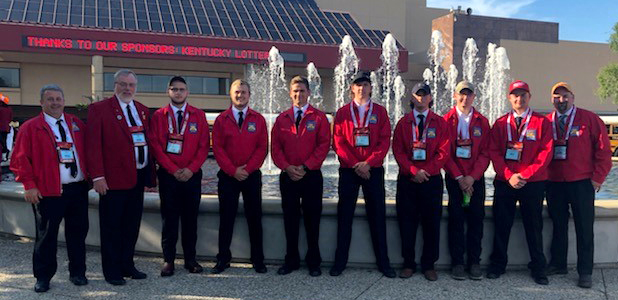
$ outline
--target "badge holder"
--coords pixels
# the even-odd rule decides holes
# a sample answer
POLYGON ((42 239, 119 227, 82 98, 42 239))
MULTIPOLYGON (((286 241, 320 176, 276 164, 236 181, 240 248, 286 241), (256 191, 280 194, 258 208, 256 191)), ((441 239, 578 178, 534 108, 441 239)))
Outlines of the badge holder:
POLYGON ((472 143, 471 139, 459 139, 457 140, 456 153, 456 157, 459 158, 466 159, 470 159, 471 157, 472 147, 472 143))
POLYGON ((355 128, 354 131, 354 146, 357 147, 368 147, 370 143, 369 132, 369 128, 367 127, 363 127, 365 128, 355 128))
POLYGON ((134 146, 146 146, 147 144, 145 135, 144 130, 142 126, 132 126, 129 128, 131 133, 134 146))
POLYGON ((567 158, 567 141, 565 140, 557 140, 555 141, 554 142, 554 150, 553 159, 556 160, 566 160, 567 158))
POLYGON ((412 153, 412 160, 415 161, 425 161, 427 156, 426 153, 426 144, 422 142, 413 142, 412 153))
POLYGON ((57 148, 58 152, 59 162, 65 164, 70 163, 74 163, 76 162, 74 153, 72 149, 72 143, 68 142, 57 142, 57 148))
POLYGON ((183 149, 183 136, 180 134, 170 134, 168 140, 166 148, 166 152, 168 153, 175 154, 181 154, 183 149))
POLYGON ((506 151, 505 155, 505 159, 507 160, 514 161, 520 161, 522 155, 523 149, 523 143, 521 142, 508 142, 506 151))

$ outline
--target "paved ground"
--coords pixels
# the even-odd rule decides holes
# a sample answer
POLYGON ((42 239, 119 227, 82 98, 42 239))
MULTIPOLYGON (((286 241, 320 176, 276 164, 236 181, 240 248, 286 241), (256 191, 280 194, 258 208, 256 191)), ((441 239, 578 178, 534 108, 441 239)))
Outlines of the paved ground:
MULTIPOLYGON (((618 299, 618 268, 596 268, 593 276, 594 284, 593 289, 581 289, 576 286, 577 274, 572 268, 569 274, 550 277, 550 286, 537 286, 524 270, 510 271, 497 280, 467 281, 455 281, 449 277, 447 271, 438 271, 440 277, 437 282, 429 282, 417 274, 406 280, 385 278, 376 269, 348 268, 341 277, 331 277, 327 274, 328 268, 323 268, 324 275, 316 278, 310 277, 305 268, 284 277, 276 274, 277 266, 270 265, 268 274, 257 274, 247 264, 233 264, 231 269, 219 275, 204 274, 189 274, 183 269, 178 269, 173 277, 161 278, 158 274, 162 259, 155 257, 136 257, 137 268, 149 274, 146 280, 128 280, 127 285, 119 287, 111 286, 103 280, 98 251, 89 251, 87 257, 89 285, 82 287, 73 286, 68 280, 66 249, 59 246, 59 269, 51 284, 51 290, 44 294, 33 293, 34 280, 31 269, 31 253, 33 245, 32 240, 0 237, 0 300, 11 299, 168 299, 355 299, 542 299, 618 299)), ((213 266, 213 262, 203 261, 203 265, 208 268, 213 266)))

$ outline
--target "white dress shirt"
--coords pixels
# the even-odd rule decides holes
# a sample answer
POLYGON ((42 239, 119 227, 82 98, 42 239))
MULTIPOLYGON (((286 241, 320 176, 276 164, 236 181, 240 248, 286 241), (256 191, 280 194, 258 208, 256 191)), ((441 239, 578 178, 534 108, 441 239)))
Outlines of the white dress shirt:
MULTIPOLYGON (((79 159, 78 154, 76 150, 75 145, 73 145, 73 152, 75 157, 77 168, 77 174, 75 178, 71 175, 70 168, 67 168, 64 163, 60 163, 59 166, 61 184, 66 184, 75 182, 79 182, 84 180, 84 176, 79 164, 79 159)), ((65 131, 66 135, 66 142, 73 143, 72 132, 70 131, 63 114, 57 119, 45 113, 44 114, 45 120, 50 127, 55 137, 56 142, 61 142, 62 140, 59 128, 58 127, 57 120, 62 120, 61 123, 65 131)))
POLYGON ((305 104, 305 105, 301 107, 293 106, 294 118, 296 118, 299 110, 302 111, 301 118, 304 117, 305 114, 308 108, 308 103, 305 104))
MULTIPOLYGON (((232 111, 237 124, 238 124, 239 116, 239 112, 242 110, 238 110, 236 107, 232 106, 232 111)), ((246 106, 242 109, 243 115, 243 120, 246 120, 247 116, 248 106, 246 106)))
POLYGON ((187 103, 185 100, 185 102, 181 108, 179 108, 174 105, 170 103, 170 107, 172 108, 173 116, 174 121, 175 119, 176 125, 176 129, 177 127, 179 132, 180 130, 180 126, 183 124, 178 124, 178 112, 179 110, 183 112, 183 119, 186 112, 187 103))
POLYGON ((469 128, 471 120, 471 118, 473 114, 473 108, 471 108, 468 114, 469 115, 466 115, 456 107, 456 109, 458 116, 458 138, 465 139, 470 139, 469 128))
MULTIPOLYGON (((143 126, 142 121, 133 100, 128 103, 123 102, 117 97, 120 106, 128 126, 130 127, 132 126, 129 119, 127 112, 127 106, 131 106, 131 112, 137 126, 143 126)), ((135 145, 134 150, 136 165, 137 169, 143 169, 148 163, 148 147, 146 146, 143 147, 144 151, 144 162, 140 164, 138 157, 138 147, 135 145)))

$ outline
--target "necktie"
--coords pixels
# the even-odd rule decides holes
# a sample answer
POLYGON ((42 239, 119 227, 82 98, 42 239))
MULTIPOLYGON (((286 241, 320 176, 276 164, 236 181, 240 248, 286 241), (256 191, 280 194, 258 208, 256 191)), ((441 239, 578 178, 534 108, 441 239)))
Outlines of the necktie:
MULTIPOLYGON (((137 146, 138 150, 138 160, 139 164, 143 164, 145 160, 145 153, 144 146, 137 146)), ((132 114, 131 106, 129 105, 126 106, 127 112, 127 113, 131 126, 137 126, 137 124, 132 114)))
POLYGON ((295 123, 297 130, 302 119, 302 110, 299 109, 297 112, 297 115, 295 123))
POLYGON ((520 134, 521 128, 521 124, 523 117, 516 117, 515 120, 518 134, 519 132, 520 134))
POLYGON ((567 115, 563 115, 559 117, 559 121, 558 123, 560 132, 563 137, 565 133, 565 130, 566 120, 568 116, 567 115))
POLYGON ((178 120, 177 126, 177 130, 179 134, 180 132, 183 120, 183 111, 181 110, 180 109, 177 113, 177 122, 178 120))
MULTIPOLYGON (((67 140, 66 131, 65 131, 63 126, 62 125, 62 121, 61 119, 56 122, 60 133, 62 143, 63 142, 67 142, 67 140)), ((77 175, 77 167, 76 163, 69 163, 65 164, 66 169, 67 168, 70 168, 71 175, 74 179, 77 175)))
POLYGON ((423 135, 424 127, 424 120, 425 116, 422 114, 420 114, 418 115, 419 121, 417 128, 419 133, 419 138, 423 135))
POLYGON ((238 116, 238 125, 241 129, 242 127, 242 125, 244 120, 243 116, 243 112, 241 110, 238 114, 239 118, 238 116))

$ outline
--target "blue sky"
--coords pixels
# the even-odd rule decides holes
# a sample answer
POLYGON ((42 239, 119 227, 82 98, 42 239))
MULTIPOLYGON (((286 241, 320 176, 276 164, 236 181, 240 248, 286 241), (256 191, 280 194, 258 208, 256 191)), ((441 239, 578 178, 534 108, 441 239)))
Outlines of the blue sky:
POLYGON ((461 6, 463 10, 469 7, 473 8, 473 14, 491 16, 554 22, 559 23, 559 39, 564 40, 607 43, 613 27, 618 21, 618 0, 567 0, 563 1, 555 0, 467 0, 427 0, 427 7, 454 8, 461 6))

